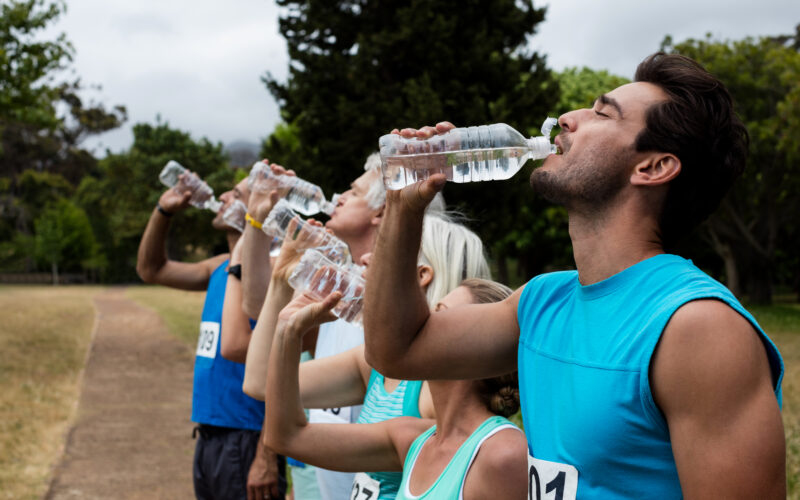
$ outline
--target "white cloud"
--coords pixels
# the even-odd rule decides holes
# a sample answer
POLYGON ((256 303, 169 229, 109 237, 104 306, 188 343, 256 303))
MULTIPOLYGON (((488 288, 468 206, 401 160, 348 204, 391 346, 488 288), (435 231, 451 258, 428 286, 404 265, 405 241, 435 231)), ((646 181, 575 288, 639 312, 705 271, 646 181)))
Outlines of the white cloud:
MULTIPOLYGON (((70 0, 67 13, 54 28, 65 31, 77 50, 74 66, 84 83, 101 83, 103 91, 88 93, 87 97, 109 105, 122 104, 128 107, 129 121, 125 128, 90 141, 89 146, 102 144, 116 150, 128 147, 132 140, 130 125, 142 121, 152 123, 159 112, 171 125, 191 132, 195 138, 206 136, 213 141, 258 140, 269 134, 278 120, 278 107, 259 78, 268 71, 280 79, 286 79, 288 64, 285 42, 278 32, 278 7, 269 0, 239 0, 227 3, 190 0, 140 0, 134 3, 103 0, 70 0)), ((707 31, 724 40, 792 32, 800 19, 800 3, 795 0, 765 0, 743 4, 720 0, 673 0, 669 2, 561 0, 551 0, 546 19, 531 40, 531 47, 548 55, 548 64, 555 69, 584 65, 631 77, 637 62, 656 50, 666 33, 678 40, 703 37, 707 31)))

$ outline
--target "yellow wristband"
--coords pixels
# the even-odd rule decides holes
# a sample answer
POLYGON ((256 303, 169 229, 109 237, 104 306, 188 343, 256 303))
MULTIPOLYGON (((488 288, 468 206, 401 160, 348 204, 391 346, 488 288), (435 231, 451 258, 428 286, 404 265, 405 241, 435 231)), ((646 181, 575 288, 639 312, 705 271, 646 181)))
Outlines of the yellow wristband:
POLYGON ((248 213, 246 213, 245 218, 248 223, 252 226, 258 229, 262 229, 262 223, 259 222, 255 219, 248 213))

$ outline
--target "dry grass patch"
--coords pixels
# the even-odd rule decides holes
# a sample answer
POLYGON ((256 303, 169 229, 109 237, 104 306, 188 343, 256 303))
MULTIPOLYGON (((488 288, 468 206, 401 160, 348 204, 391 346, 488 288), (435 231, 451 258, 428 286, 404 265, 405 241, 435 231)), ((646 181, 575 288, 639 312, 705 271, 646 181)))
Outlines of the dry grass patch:
POLYGON ((156 311, 163 319, 171 334, 193 347, 197 342, 202 310, 205 298, 205 292, 182 291, 160 286, 143 285, 127 288, 126 293, 127 297, 136 301, 142 305, 156 311))
POLYGON ((41 498, 47 489, 52 466, 63 448, 65 435, 74 414, 79 393, 79 376, 84 365, 93 328, 95 313, 92 297, 100 291, 101 287, 0 286, 0 380, 3 390, 0 394, 0 498, 9 499, 41 498))

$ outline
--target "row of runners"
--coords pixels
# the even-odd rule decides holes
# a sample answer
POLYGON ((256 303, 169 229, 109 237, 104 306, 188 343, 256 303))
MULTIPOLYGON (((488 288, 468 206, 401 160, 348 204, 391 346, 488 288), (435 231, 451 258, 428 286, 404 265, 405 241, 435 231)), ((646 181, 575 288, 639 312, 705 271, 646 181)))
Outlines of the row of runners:
MULTIPOLYGON (((171 217, 188 206, 190 194, 167 190, 154 209, 140 244, 137 268, 143 280, 188 290, 207 290, 196 354, 192 417, 197 437, 193 474, 196 498, 279 499, 287 495, 285 464, 289 463, 295 500, 559 498, 777 498, 785 496, 785 446, 780 411, 783 364, 776 347, 731 293, 688 261, 664 250, 711 214, 744 167, 748 138, 724 85, 689 58, 655 53, 638 66, 635 81, 600 96, 591 108, 572 111, 559 117, 558 155, 551 155, 531 176, 532 190, 567 209, 576 270, 539 275, 515 292, 491 280, 481 239, 445 212, 441 174, 398 191, 385 191, 376 153, 367 158, 364 171, 342 195, 325 227, 348 245, 353 260, 367 265, 363 328, 335 318, 331 311, 342 297, 335 293, 320 301, 294 292, 287 279, 307 244, 302 235, 286 238, 276 259, 269 258, 269 238, 258 228, 278 199, 277 193, 249 192, 246 180, 219 197, 225 207, 239 198, 249 209, 244 233, 231 230, 218 215, 211 224, 226 235, 230 252, 195 264, 168 260, 165 248, 171 217), (505 418, 522 409, 524 433, 505 418)), ((394 131, 406 137, 426 138, 453 128, 445 121, 436 126, 394 131)), ((273 164, 275 174, 295 174, 273 164)))

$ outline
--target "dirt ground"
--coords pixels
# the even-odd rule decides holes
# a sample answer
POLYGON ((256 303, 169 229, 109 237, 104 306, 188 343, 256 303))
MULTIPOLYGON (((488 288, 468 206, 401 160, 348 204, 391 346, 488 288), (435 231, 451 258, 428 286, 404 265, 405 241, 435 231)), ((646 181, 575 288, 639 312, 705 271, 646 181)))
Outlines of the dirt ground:
POLYGON ((193 353, 187 346, 169 335, 165 325, 156 313, 142 307, 125 297, 123 288, 114 288, 95 297, 98 314, 98 325, 85 370, 76 420, 69 433, 63 455, 55 469, 46 499, 180 499, 193 497, 191 471, 193 448, 191 414, 192 374, 193 353))

